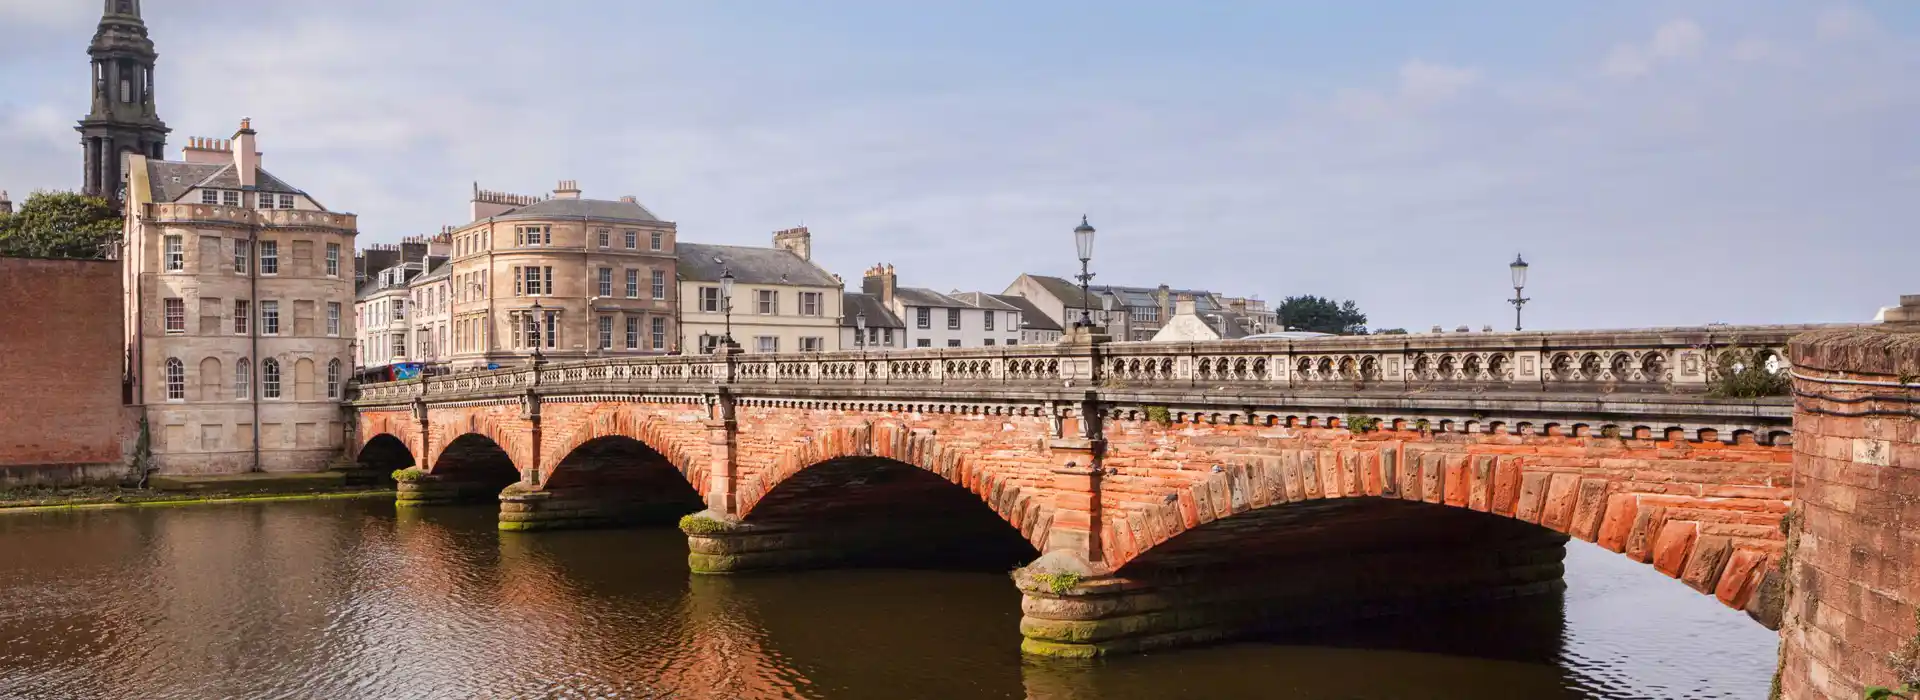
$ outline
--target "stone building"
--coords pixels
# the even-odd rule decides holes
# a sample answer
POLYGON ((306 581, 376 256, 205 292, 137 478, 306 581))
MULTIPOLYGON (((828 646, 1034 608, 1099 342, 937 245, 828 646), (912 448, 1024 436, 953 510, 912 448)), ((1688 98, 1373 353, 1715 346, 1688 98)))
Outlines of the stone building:
POLYGON ((1050 318, 1027 298, 1015 295, 991 295, 994 299, 1014 307, 1019 311, 1020 325, 1019 343, 1025 345, 1048 344, 1061 342, 1064 330, 1058 322, 1050 318))
POLYGON ((168 129, 157 114, 154 75, 157 54, 141 15, 140 0, 106 0, 102 17, 88 51, 92 63, 90 84, 91 112, 74 127, 81 134, 84 157, 82 193, 118 202, 122 202, 121 188, 126 184, 124 156, 132 153, 156 160, 163 159, 168 129))
POLYGON ((881 304, 900 318, 904 325, 903 347, 916 348, 945 347, 983 347, 1019 344, 1019 309, 984 294, 966 292, 974 301, 965 300, 924 288, 900 287, 896 273, 891 265, 881 264, 868 269, 862 279, 862 292, 880 299, 881 304))
POLYGON ((409 283, 411 297, 409 319, 411 325, 413 360, 434 368, 445 366, 450 361, 451 331, 451 265, 445 256, 429 257, 424 272, 409 283))
POLYGON ((163 473, 212 473, 320 470, 340 452, 343 435, 341 402, 350 370, 354 299, 352 259, 357 223, 355 215, 337 212, 263 169, 255 132, 245 118, 231 139, 193 138, 178 162, 127 154, 126 221, 120 254, 131 403, 145 408, 155 468, 163 473))
POLYGON ((1260 331, 1252 330, 1259 324, 1230 309, 1219 309, 1211 311, 1200 311, 1196 299, 1186 295, 1178 295, 1175 299, 1175 308, 1173 316, 1165 322, 1150 340, 1157 341, 1203 341, 1240 339, 1260 331))
POLYGON ((884 350, 905 347, 905 323, 875 295, 861 292, 844 292, 842 304, 840 349, 845 350, 884 350))
POLYGON ((392 370, 398 364, 431 362, 439 358, 418 335, 420 297, 414 284, 438 271, 440 279, 445 280, 448 261, 445 240, 410 236, 400 244, 374 244, 356 255, 356 268, 362 271, 356 281, 357 292, 355 304, 356 329, 355 346, 356 375, 371 381, 398 379, 392 370))
POLYGON ((826 352, 841 349, 840 320, 843 300, 841 280, 810 261, 811 235, 805 227, 774 232, 772 248, 681 243, 678 258, 678 277, 684 304, 681 311, 682 346, 709 353, 729 328, 720 278, 728 273, 734 278, 730 332, 737 343, 745 352, 826 352))
POLYGON ((662 220, 631 197, 609 200, 585 199, 575 181, 562 181, 549 198, 474 189, 470 222, 451 231, 452 259, 448 274, 450 339, 446 355, 453 371, 526 363, 538 351, 544 359, 578 359, 608 355, 659 354, 677 350, 674 289, 676 225, 662 220))

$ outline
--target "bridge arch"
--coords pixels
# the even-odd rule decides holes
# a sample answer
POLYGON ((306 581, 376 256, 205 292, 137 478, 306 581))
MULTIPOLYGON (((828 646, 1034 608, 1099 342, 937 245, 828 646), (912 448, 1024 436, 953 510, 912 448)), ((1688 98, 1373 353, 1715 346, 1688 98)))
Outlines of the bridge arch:
POLYGON ((482 487, 495 493, 506 486, 522 479, 522 472, 508 447, 495 438, 483 432, 472 432, 456 436, 440 449, 426 469, 428 474, 446 480, 475 484, 476 490, 482 487))
POLYGON ((385 432, 369 436, 357 451, 356 462, 363 468, 384 473, 416 466, 416 461, 412 451, 402 438, 391 433, 385 432))
POLYGON ((1025 482, 1009 470, 997 469, 963 449, 942 444, 933 430, 914 430, 899 422, 871 422, 819 430, 776 456, 769 465, 744 481, 736 492, 739 517, 750 523, 794 515, 813 504, 835 501, 859 502, 846 497, 845 488, 867 486, 866 480, 879 479, 958 508, 945 494, 972 493, 972 500, 992 513, 1031 547, 1043 550, 1052 519, 1052 505, 1037 484, 1025 482))
POLYGON ((621 448, 636 446, 658 457, 673 468, 703 498, 711 486, 703 444, 697 449, 669 435, 667 423, 656 416, 645 414, 642 410, 617 408, 592 412, 547 449, 543 447, 543 457, 547 464, 541 465, 541 483, 548 486, 555 475, 568 468, 567 460, 573 458, 578 451, 592 443, 605 441, 609 438, 623 438, 634 443, 621 448))
MULTIPOLYGON (((1772 527, 1732 523, 1696 509, 1694 498, 1632 492, 1619 480, 1577 473, 1524 470, 1515 460, 1486 456, 1422 453, 1387 448, 1376 451, 1302 449, 1256 463, 1216 467, 1207 477, 1176 489, 1158 508, 1134 508, 1106 522, 1106 565, 1118 575, 1176 564, 1219 536, 1235 541, 1232 551, 1257 551, 1246 539, 1313 537, 1288 527, 1318 532, 1330 523, 1296 516, 1324 511, 1370 515, 1391 514, 1386 520, 1423 527, 1481 521, 1476 527, 1515 539, 1551 533, 1590 542, 1645 564, 1738 610, 1756 602, 1760 582, 1779 554, 1776 543, 1728 536, 1727 532, 1772 527), (1521 525, 1517 528, 1486 524, 1495 519, 1521 525), (1455 520, 1449 512, 1478 517, 1455 520)), ((1756 511, 1754 522, 1771 517, 1756 511)))

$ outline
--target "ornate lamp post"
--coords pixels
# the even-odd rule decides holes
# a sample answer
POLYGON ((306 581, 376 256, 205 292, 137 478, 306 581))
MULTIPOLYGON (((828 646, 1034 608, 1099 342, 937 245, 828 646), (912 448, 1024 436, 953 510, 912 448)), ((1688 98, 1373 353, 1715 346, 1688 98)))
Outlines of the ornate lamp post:
POLYGON ((731 316, 733 291, 735 279, 728 268, 723 268, 723 273, 720 278, 723 309, 725 316, 725 331, 721 342, 730 348, 734 342, 731 336, 731 316))
POLYGON ((867 320, 864 311, 856 313, 856 347, 864 349, 866 342, 866 334, 867 320))
POLYGON ((544 363, 544 357, 541 348, 544 340, 542 331, 548 330, 544 327, 544 309, 537 298, 531 306, 531 317, 532 331, 529 335, 533 345, 532 362, 537 365, 544 363))
POLYGON ((1081 318, 1075 325, 1086 327, 1094 325, 1090 317, 1090 281, 1094 275, 1089 270, 1089 264, 1092 254, 1095 230, 1087 221, 1087 217, 1083 215, 1082 223, 1073 230, 1079 259, 1082 265, 1082 272, 1077 278, 1082 288, 1083 296, 1083 310, 1081 318))
POLYGON ((1513 298, 1507 301, 1515 306, 1516 311, 1515 330, 1518 331, 1522 330, 1521 319, 1521 307, 1530 300, 1522 296, 1522 290, 1526 282, 1527 277, 1528 265, 1521 256, 1517 255, 1515 261, 1510 264, 1510 268, 1515 294, 1513 298))

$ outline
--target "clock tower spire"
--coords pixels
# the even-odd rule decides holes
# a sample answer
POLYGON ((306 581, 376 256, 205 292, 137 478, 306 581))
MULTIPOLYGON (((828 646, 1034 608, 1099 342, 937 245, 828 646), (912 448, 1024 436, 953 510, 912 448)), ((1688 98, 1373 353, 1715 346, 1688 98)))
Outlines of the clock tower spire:
POLYGON ((157 56, 140 13, 140 0, 104 0, 103 15, 88 51, 91 58, 90 90, 91 110, 75 129, 81 134, 84 157, 82 193, 105 198, 119 205, 124 153, 135 153, 157 159, 163 158, 166 134, 170 131, 158 116, 155 104, 154 67, 157 56))

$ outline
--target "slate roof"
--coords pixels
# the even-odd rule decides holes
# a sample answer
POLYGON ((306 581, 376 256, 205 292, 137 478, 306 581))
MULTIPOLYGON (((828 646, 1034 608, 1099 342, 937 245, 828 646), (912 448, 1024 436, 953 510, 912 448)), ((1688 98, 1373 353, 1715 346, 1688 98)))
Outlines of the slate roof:
MULTIPOLYGON (((174 202, 195 187, 238 190, 242 188, 236 168, 230 163, 192 163, 148 159, 148 165, 151 194, 155 201, 174 202)), ((256 169, 256 191, 306 195, 304 191, 297 189, 262 169, 256 169)))
POLYGON ((1024 297, 1013 295, 992 295, 993 298, 1016 308, 1021 312, 1023 326, 1028 329, 1043 331, 1064 331, 1061 326, 1046 315, 1032 302, 1024 297))
POLYGON ((937 292, 933 290, 924 288, 898 287, 893 294, 897 301, 905 306, 926 307, 942 307, 977 308, 971 304, 937 292))
POLYGON ((868 294, 846 291, 843 295, 843 314, 840 320, 840 326, 846 328, 856 328, 856 315, 865 313, 866 323, 869 328, 905 328, 904 322, 884 305, 880 301, 878 297, 868 294))
MULTIPOLYGON (((1088 292, 1096 297, 1104 295, 1115 297, 1121 305, 1129 307, 1158 307, 1159 302, 1156 296, 1159 291, 1158 287, 1136 287, 1109 285, 1090 285, 1088 292)), ((1028 276, 1066 305, 1077 308, 1081 305, 1082 293, 1077 283, 1058 277, 1028 274, 1028 276)), ((1197 310, 1223 310, 1214 301, 1214 294, 1203 290, 1169 289, 1168 294, 1175 296, 1184 294, 1192 296, 1195 300, 1197 310)), ((1097 299, 1093 302, 1097 305, 1101 302, 1097 299)))
POLYGON ((417 284, 449 277, 452 270, 448 256, 428 256, 428 271, 414 278, 409 284, 417 284))
POLYGON ((551 219, 574 219, 585 218, 590 220, 638 223, 661 221, 649 210, 634 202, 585 199, 567 199, 555 198, 541 201, 514 209, 491 218, 496 221, 551 219))
POLYGON ((724 270, 731 273, 737 283, 748 284, 819 286, 840 288, 842 284, 829 273, 807 260, 785 249, 690 243, 677 244, 677 271, 682 279, 693 281, 719 281, 724 270))
POLYGON ((992 295, 981 292, 956 292, 949 294, 949 296, 979 308, 1001 311, 1019 311, 1020 309, 997 299, 992 295))

